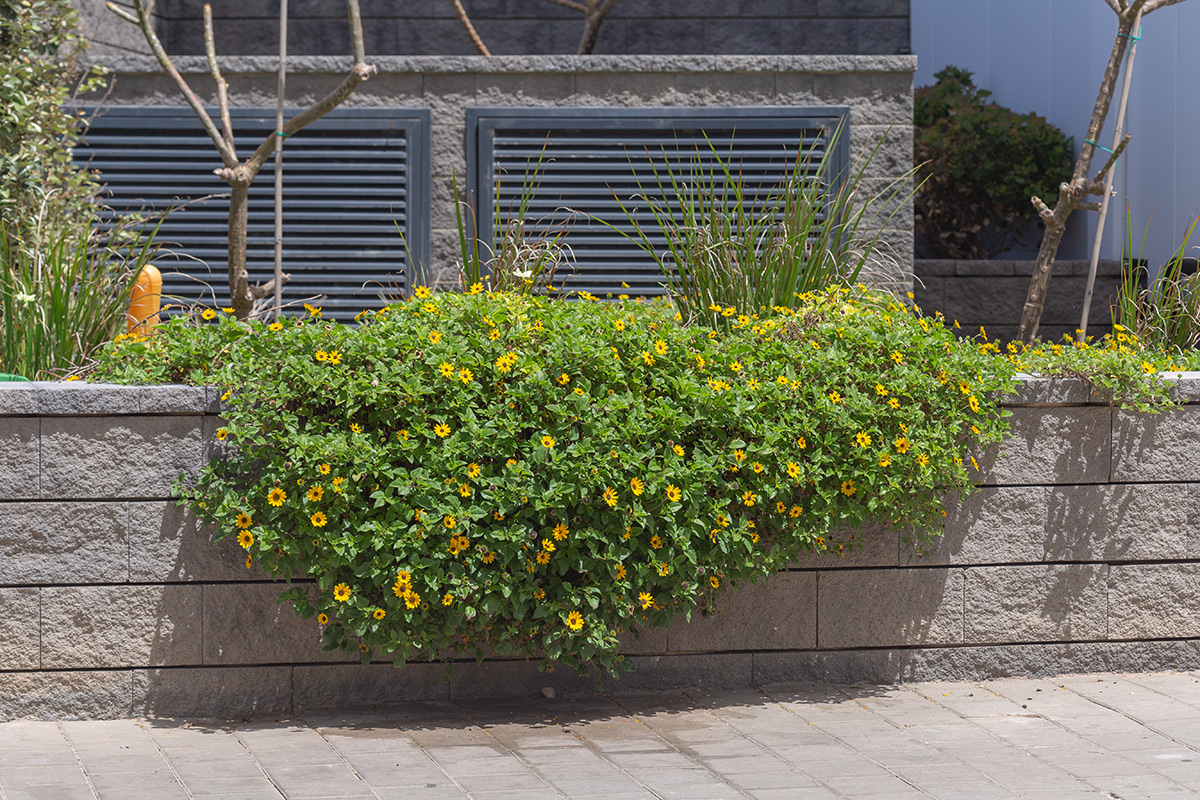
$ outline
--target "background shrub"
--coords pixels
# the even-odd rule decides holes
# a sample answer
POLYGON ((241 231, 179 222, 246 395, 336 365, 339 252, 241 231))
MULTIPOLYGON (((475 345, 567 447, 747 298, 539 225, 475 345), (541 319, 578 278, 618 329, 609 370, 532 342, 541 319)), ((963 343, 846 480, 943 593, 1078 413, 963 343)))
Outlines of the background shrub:
POLYGON ((991 93, 973 86, 970 72, 951 66, 935 74, 938 83, 916 91, 914 110, 914 156, 920 186, 914 198, 918 258, 990 258, 1012 247, 1036 217, 1030 198, 1036 195, 1052 204, 1060 182, 1069 179, 1073 168, 1073 141, 1037 114, 1021 115, 987 100, 991 93))

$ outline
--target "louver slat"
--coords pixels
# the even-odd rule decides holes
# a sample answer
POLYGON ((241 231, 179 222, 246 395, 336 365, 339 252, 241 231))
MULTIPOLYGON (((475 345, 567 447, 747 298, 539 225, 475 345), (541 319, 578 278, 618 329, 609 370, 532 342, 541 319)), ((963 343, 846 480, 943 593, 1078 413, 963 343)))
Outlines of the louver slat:
MULTIPOLYGON (((677 179, 700 175, 713 179, 718 193, 724 185, 714 151, 744 185, 748 198, 761 203, 786 181, 800 163, 816 181, 815 168, 832 145, 829 162, 834 170, 844 169, 848 154, 846 131, 834 142, 833 133, 849 112, 843 108, 614 109, 497 109, 468 109, 469 171, 472 191, 480 200, 479 220, 506 219, 519 204, 525 180, 540 161, 533 198, 528 204, 527 227, 538 233, 562 224, 570 225, 565 240, 573 257, 573 269, 555 281, 566 291, 587 291, 599 296, 616 295, 651 296, 665 294, 663 275, 642 250, 598 219, 628 234, 634 230, 619 204, 633 210, 640 225, 653 222, 648 200, 661 200, 660 184, 669 186, 672 172, 677 179)), ((665 250, 665 240, 659 237, 654 246, 665 250)))
MULTIPOLYGON (((284 153, 284 269, 292 278, 284 288, 285 304, 316 299, 327 315, 345 318, 365 308, 382 308, 381 291, 407 290, 410 252, 416 265, 428 261, 429 111, 408 109, 337 109, 287 140, 284 153)), ((160 259, 167 302, 227 305, 226 248, 228 197, 198 198, 224 194, 229 187, 212 173, 222 165, 215 149, 188 108, 108 107, 93 122, 85 144, 76 148, 75 159, 101 171, 106 203, 117 213, 141 209, 157 211, 195 201, 169 215, 158 236, 176 256, 160 259)), ((273 161, 269 159, 250 189, 247 260, 252 283, 268 280, 274 270, 273 161)), ((246 158, 274 128, 275 109, 234 109, 232 115, 239 156, 246 158)))

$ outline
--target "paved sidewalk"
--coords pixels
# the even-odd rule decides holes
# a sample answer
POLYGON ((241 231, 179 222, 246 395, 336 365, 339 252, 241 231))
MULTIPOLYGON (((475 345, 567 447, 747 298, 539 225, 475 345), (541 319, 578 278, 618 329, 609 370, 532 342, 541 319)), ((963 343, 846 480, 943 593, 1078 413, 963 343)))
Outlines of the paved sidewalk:
POLYGON ((3 800, 101 798, 124 800, 315 798, 538 800, 545 798, 830 800, 834 798, 936 798, 1048 800, 1200 797, 1200 681, 1190 673, 1155 674, 1066 676, 1053 680, 1006 679, 979 683, 922 683, 899 686, 788 684, 750 690, 408 704, 374 711, 241 723, 159 719, 73 722, 15 722, 0 724, 0 796, 3 800))

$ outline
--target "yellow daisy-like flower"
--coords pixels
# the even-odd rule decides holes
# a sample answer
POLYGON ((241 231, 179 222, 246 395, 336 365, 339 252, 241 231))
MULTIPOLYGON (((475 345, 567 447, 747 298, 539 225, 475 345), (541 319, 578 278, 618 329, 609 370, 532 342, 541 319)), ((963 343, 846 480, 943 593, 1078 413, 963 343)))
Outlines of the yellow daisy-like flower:
POLYGON ((661 539, 658 535, 653 535, 650 542, 652 549, 660 549, 663 547, 663 543, 661 539))
POLYGON ((470 383, 473 378, 473 374, 470 369, 464 368, 458 372, 459 379, 464 385, 470 383))
POLYGON ((408 570, 400 569, 397 574, 397 583, 408 585, 411 583, 411 574, 408 570))
POLYGON ((1154 364, 1148 361, 1144 360, 1141 365, 1143 369, 1146 374, 1151 374, 1155 372, 1156 368, 1154 364))
POLYGON ((318 511, 311 515, 310 520, 311 524, 315 527, 324 527, 327 523, 327 517, 323 512, 318 511))
POLYGON ((386 615, 385 609, 381 608, 376 608, 373 613, 374 619, 378 620, 382 620, 386 615))
POLYGON ((866 448, 871 444, 872 440, 869 434, 862 432, 856 433, 856 445, 861 448, 866 448))
POLYGON ((560 385, 566 385, 570 382, 571 378, 567 373, 563 373, 556 379, 560 385))
POLYGON ((740 372, 742 369, 742 364, 738 361, 734 360, 730 365, 730 369, 735 372, 740 372))
POLYGON ((585 393, 582 387, 576 387, 573 391, 577 396, 581 396, 585 394, 585 393))
POLYGON ((541 443, 544 448, 549 449, 553 448, 556 444, 556 440, 552 437, 548 435, 544 435, 541 439, 541 443))
POLYGON ((723 514, 718 514, 717 519, 717 524, 722 528, 727 528, 730 524, 730 520, 723 514))
POLYGON ((666 489, 666 495, 668 499, 673 502, 678 502, 682 497, 682 491, 677 487, 672 484, 669 484, 666 489))
POLYGON ((352 423, 350 426, 350 430, 354 433, 359 434, 357 433, 362 433, 363 429, 362 425, 358 423, 352 423))
POLYGON ((485 564, 490 564, 494 562, 496 557, 495 552, 489 550, 481 555, 481 561, 485 564))
POLYGON ((659 355, 666 355, 668 351, 668 347, 664 340, 659 339, 655 344, 655 352, 659 355))
POLYGON ((887 396, 889 393, 888 389, 881 384, 876 384, 875 390, 878 396, 887 396))
POLYGON ((283 329, 283 325, 278 322, 274 322, 268 326, 268 329, 273 332, 277 332, 283 329))
POLYGON ((828 398, 831 403, 838 404, 842 402, 842 396, 837 391, 833 391, 829 393, 828 398))
POLYGON ((220 441, 224 441, 228 436, 229 430, 223 427, 218 429, 215 433, 216 438, 220 441))
POLYGON ((785 513, 787 508, 785 504, 781 501, 777 501, 776 508, 777 512, 781 514, 785 513))
POLYGON ((477 463, 472 462, 468 465, 467 472, 467 476, 472 479, 476 478, 481 474, 481 469, 477 463))
POLYGON ((332 487, 334 492, 341 493, 342 491, 342 485, 346 479, 340 476, 334 478, 332 482, 332 487))
POLYGON ((324 613, 320 613, 317 617, 318 623, 323 626, 327 625, 329 621, 328 615, 324 613))
POLYGON ((842 482, 840 492, 846 496, 852 496, 857 490, 857 488, 852 480, 846 480, 842 482))
POLYGON ((971 392, 971 388, 969 384, 964 381, 959 381, 958 387, 961 393, 968 396, 971 392))
POLYGON ((544 552, 552 552, 556 550, 555 544, 548 538, 543 538, 541 541, 541 546, 544 552))
POLYGON ((925 454, 920 454, 917 458, 918 464, 923 468, 928 466, 929 462, 929 457, 925 454))
POLYGON ((685 457, 685 451, 683 447, 677 444, 672 447, 675 454, 680 457, 685 457))
POLYGON ((235 525, 239 528, 244 529, 249 528, 252 524, 252 519, 246 512, 239 512, 235 518, 235 525))
POLYGON ((328 355, 328 363, 332 365, 337 365, 341 363, 343 356, 339 351, 331 351, 328 355))
POLYGON ((396 432, 397 437, 406 441, 409 439, 409 432, 405 429, 401 429, 396 432))
POLYGON ((626 577, 627 571, 623 564, 618 564, 616 572, 616 579, 621 580, 626 577))
POLYGON ((454 373, 454 368, 449 362, 442 362, 439 366, 439 370, 442 375, 447 378, 453 377, 454 373))
POLYGON ((465 483, 459 485, 458 489, 460 496, 465 497, 470 497, 473 491, 470 485, 465 483))
POLYGON ((764 472, 765 468, 761 463, 756 461, 757 462, 753 462, 752 469, 756 474, 760 474, 764 472))
POLYGON ((669 565, 665 562, 661 562, 658 567, 658 575, 664 577, 668 575, 670 571, 669 565))
POLYGON ((437 344, 441 342, 442 338, 443 338, 441 333, 435 330, 429 332, 428 337, 431 343, 437 344))
POLYGON ((539 565, 545 565, 549 563, 550 557, 548 552, 542 551, 536 555, 536 560, 539 565))
POLYGON ((254 544, 254 538, 252 533, 248 530, 242 530, 238 535, 238 544, 244 549, 248 549, 254 544))
POLYGON ((327 352, 323 350, 319 350, 314 353, 314 359, 318 362, 325 362, 328 360, 329 356, 327 352))
POLYGON ((610 507, 615 507, 618 501, 617 493, 611 487, 607 487, 603 493, 602 498, 610 507))
POLYGON ((641 496, 644 491, 644 482, 639 478, 635 477, 630 479, 630 488, 634 495, 641 496))
POLYGON ((890 355, 891 360, 893 360, 897 365, 902 364, 904 359, 903 354, 898 351, 893 351, 890 355))
POLYGON ((405 593, 404 599, 407 609, 413 609, 418 607, 421 603, 421 598, 419 594, 411 590, 405 593))
POLYGON ((978 400, 975 395, 970 395, 968 399, 968 403, 971 409, 975 413, 979 413, 980 409, 980 405, 978 400))
POLYGON ((444 527, 448 529, 452 529, 456 526, 457 522, 455 517, 451 515, 446 515, 443 519, 443 523, 444 527))
POLYGON ((245 566, 246 569, 250 569, 252 564, 252 556, 248 554, 246 559, 245 566))
POLYGON ((476 282, 471 284, 469 288, 468 294, 472 295, 481 293, 483 290, 483 286, 482 282, 476 282))
POLYGON ((715 576, 710 576, 709 581, 710 584, 713 589, 719 588, 720 583, 719 579, 715 576))
POLYGON ((560 541, 566 538, 569 533, 569 527, 564 523, 560 522, 553 528, 553 536, 556 541, 560 541))
POLYGON ((414 290, 414 295, 416 298, 424 300, 430 298, 432 294, 431 290, 426 286, 417 286, 414 290))
POLYGON ((268 492, 267 500, 270 505, 276 507, 280 507, 286 499, 287 495, 285 491, 278 487, 275 487, 268 492))
POLYGON ((439 438, 444 438, 450 435, 451 431, 450 426, 444 423, 439 423, 434 426, 434 432, 439 438))
POLYGON ((654 358, 648 351, 642 350, 641 355, 643 360, 646 365, 653 365, 655 362, 654 358))
POLYGON ((212 309, 207 308, 201 313, 201 317, 205 320, 212 320, 217 316, 217 312, 212 309))
POLYGON ((645 592, 640 592, 638 598, 638 600, 643 610, 649 609, 650 607, 654 605, 654 600, 652 594, 645 592))
POLYGON ((619 318, 614 320, 613 325, 616 331, 623 331, 625 327, 625 323, 623 319, 619 318))
POLYGON ((323 496, 323 488, 317 484, 313 484, 308 491, 306 495, 308 500, 312 502, 316 502, 321 500, 323 496))
POLYGON ((318 466, 318 472, 323 475, 327 475, 330 473, 331 469, 330 465, 327 463, 323 463, 318 466))
POLYGON ((751 491, 748 490, 742 494, 741 498, 744 505, 748 507, 754 506, 758 496, 751 491))
POLYGON ((740 463, 744 461, 746 457, 745 451, 739 449, 735 449, 733 455, 735 461, 740 463))
POLYGON ((793 518, 798 518, 803 512, 803 508, 798 505, 793 505, 789 511, 789 516, 793 518))
POLYGON ((488 332, 489 341, 490 340, 494 341, 500 338, 501 334, 499 330, 494 328, 490 328, 488 332))
POLYGON ((454 597, 452 593, 447 592, 443 596, 441 601, 443 606, 449 606, 453 603, 454 597))
POLYGON ((580 630, 584 624, 584 620, 580 612, 576 611, 572 611, 567 614, 566 623, 569 628, 574 631, 580 630))
POLYGON ((880 455, 878 462, 879 466, 884 467, 890 466, 891 462, 891 458, 886 452, 880 455))
POLYGON ((803 450, 807 448, 807 443, 806 438, 802 436, 797 438, 796 443, 799 448, 803 450))
POLYGON ((895 439, 893 443, 898 453, 903 454, 907 453, 912 445, 907 438, 902 436, 896 439, 895 439))
POLYGON ((338 583, 333 590, 334 599, 340 602, 345 602, 351 597, 351 589, 346 583, 338 583))
POLYGON ((787 471, 788 476, 794 480, 799 478, 801 471, 800 465, 795 462, 788 462, 787 471))
POLYGON ((894 409, 898 409, 900 406, 900 402, 897 398, 893 397, 888 400, 888 406, 894 409))
POLYGON ((318 318, 322 316, 322 312, 320 308, 311 305, 307 303, 304 303, 303 306, 306 311, 311 317, 318 318))

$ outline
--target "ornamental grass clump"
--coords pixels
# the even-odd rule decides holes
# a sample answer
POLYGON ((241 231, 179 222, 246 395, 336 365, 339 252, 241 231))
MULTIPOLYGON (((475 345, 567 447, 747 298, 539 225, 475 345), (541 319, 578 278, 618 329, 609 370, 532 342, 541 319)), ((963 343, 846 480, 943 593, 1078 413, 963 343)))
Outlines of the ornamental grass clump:
POLYGON ((858 287, 809 293, 793 308, 733 311, 724 330, 685 325, 668 304, 564 302, 505 293, 437 294, 418 288, 411 300, 360 317, 358 328, 329 324, 316 317, 273 323, 175 318, 148 340, 126 339, 106 355, 94 377, 130 381, 183 379, 225 387, 224 455, 207 466, 195 487, 181 487, 183 499, 224 536, 237 536, 250 564, 292 584, 284 593, 303 617, 318 616, 329 648, 406 660, 513 654, 610 671, 622 669, 618 636, 689 616, 732 586, 765 578, 805 554, 840 550, 839 532, 872 520, 900 527, 921 543, 939 531, 947 498, 971 490, 972 456, 1006 429, 996 397, 1011 386, 1012 368, 949 333, 938 319, 921 318, 888 295, 858 287))

